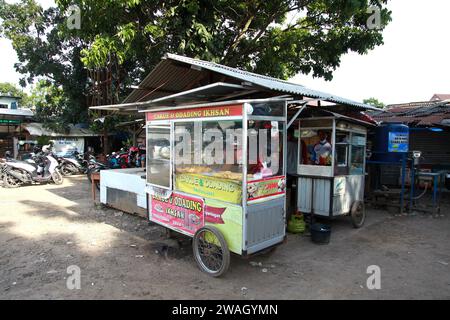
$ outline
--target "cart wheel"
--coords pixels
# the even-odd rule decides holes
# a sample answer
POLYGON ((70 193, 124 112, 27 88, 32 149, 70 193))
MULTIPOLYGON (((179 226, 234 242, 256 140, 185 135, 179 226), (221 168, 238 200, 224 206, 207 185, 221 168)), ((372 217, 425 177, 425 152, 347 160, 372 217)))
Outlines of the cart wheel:
POLYGON ((193 239, 193 251, 196 262, 202 271, 213 277, 219 277, 225 273, 228 269, 230 261, 230 252, 223 236, 217 228, 210 226, 205 226, 197 231, 193 239))
POLYGON ((363 202, 361 201, 358 201, 354 202, 351 208, 351 213, 350 211, 352 222, 354 228, 361 228, 364 224, 366 216, 365 213, 365 206, 363 202))

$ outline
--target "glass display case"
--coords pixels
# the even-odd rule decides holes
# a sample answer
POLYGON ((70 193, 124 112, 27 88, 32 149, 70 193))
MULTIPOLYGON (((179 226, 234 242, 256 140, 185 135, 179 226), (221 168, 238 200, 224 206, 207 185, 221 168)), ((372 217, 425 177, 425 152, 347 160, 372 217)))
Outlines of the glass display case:
POLYGON ((284 240, 286 221, 286 174, 285 169, 287 105, 285 100, 273 99, 264 99, 207 105, 189 106, 182 108, 160 110, 147 113, 147 186, 149 195, 148 204, 150 220, 161 225, 189 236, 195 236, 203 227, 214 227, 224 235, 231 252, 245 255, 254 253, 280 243, 284 240))
POLYGON ((335 117, 318 117, 304 118, 299 121, 299 160, 298 168, 299 182, 298 205, 299 211, 327 217, 349 214, 354 203, 363 200, 364 179, 365 171, 365 157, 367 129, 353 121, 340 119, 337 114, 335 117))

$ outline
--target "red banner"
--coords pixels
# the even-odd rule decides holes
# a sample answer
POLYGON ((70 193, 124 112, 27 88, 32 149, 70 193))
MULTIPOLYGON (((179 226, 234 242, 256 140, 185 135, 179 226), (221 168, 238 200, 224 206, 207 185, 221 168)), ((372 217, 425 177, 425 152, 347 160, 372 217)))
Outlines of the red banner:
POLYGON ((220 117, 241 116, 243 107, 241 103, 237 105, 231 105, 212 107, 191 108, 185 109, 170 110, 158 112, 150 112, 146 113, 146 121, 169 120, 175 120, 186 119, 201 118, 220 117))
POLYGON ((217 208, 209 206, 205 206, 205 218, 206 222, 216 224, 225 224, 224 220, 223 219, 223 215, 226 210, 226 208, 217 208))
POLYGON ((187 234, 194 235, 198 229, 204 226, 204 204, 203 199, 174 193, 168 199, 164 199, 157 196, 151 196, 149 209, 151 210, 151 221, 187 234))
POLYGON ((248 202, 259 200, 266 198, 284 194, 286 193, 286 176, 280 176, 278 177, 272 177, 260 180, 249 181, 247 186, 248 202))

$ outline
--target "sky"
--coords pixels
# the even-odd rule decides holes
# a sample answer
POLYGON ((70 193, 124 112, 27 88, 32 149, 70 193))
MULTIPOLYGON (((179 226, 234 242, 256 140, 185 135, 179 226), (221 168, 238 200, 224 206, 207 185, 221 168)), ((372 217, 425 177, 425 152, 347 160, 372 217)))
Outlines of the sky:
MULTIPOLYGON (((328 82, 311 76, 299 75, 290 80, 313 89, 323 91, 358 101, 368 98, 374 97, 387 104, 418 101, 428 101, 436 93, 450 93, 450 49, 448 16, 450 12, 450 0, 390 0, 389 8, 392 12, 393 20, 384 31, 384 45, 378 47, 364 55, 350 53, 342 57, 340 67, 335 71, 333 80, 328 82)), ((21 76, 14 71, 14 64, 18 60, 9 40, 0 39, 0 82, 9 82, 18 83, 21 76)), ((45 7, 52 4, 54 0, 37 0, 45 7)))

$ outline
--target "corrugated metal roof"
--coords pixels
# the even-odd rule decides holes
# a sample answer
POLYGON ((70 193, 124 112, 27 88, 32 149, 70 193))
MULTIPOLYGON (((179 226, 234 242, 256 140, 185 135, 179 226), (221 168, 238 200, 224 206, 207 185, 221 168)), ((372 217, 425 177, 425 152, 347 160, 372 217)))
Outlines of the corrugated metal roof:
POLYGON ((243 82, 252 84, 269 91, 273 91, 292 95, 308 97, 359 108, 365 110, 375 109, 374 107, 320 91, 310 89, 298 84, 229 67, 215 63, 186 57, 173 54, 167 54, 163 59, 147 77, 142 82, 139 86, 140 89, 134 90, 122 103, 132 103, 150 100, 182 91, 189 90, 189 86, 200 80, 206 76, 204 70, 210 71, 216 75, 218 79, 210 82, 216 82, 220 81, 231 82, 226 77, 234 79, 238 85, 243 82))
POLYGON ((3 116, 12 116, 29 117, 33 117, 34 115, 33 111, 32 111, 29 109, 25 109, 19 108, 21 109, 0 109, 0 115, 3 116))
POLYGON ((439 101, 450 100, 450 94, 435 94, 431 99, 431 101, 439 101))
POLYGON ((99 136, 92 131, 88 129, 78 128, 73 125, 69 125, 69 133, 59 133, 48 129, 44 127, 43 123, 28 123, 21 125, 22 130, 28 131, 31 136, 36 136, 59 137, 88 137, 99 136))
POLYGON ((446 119, 450 119, 450 102, 444 101, 438 102, 417 102, 398 105, 392 105, 387 107, 387 109, 382 111, 371 113, 372 117, 381 122, 390 123, 398 122, 408 124, 414 126, 448 126, 446 119))

